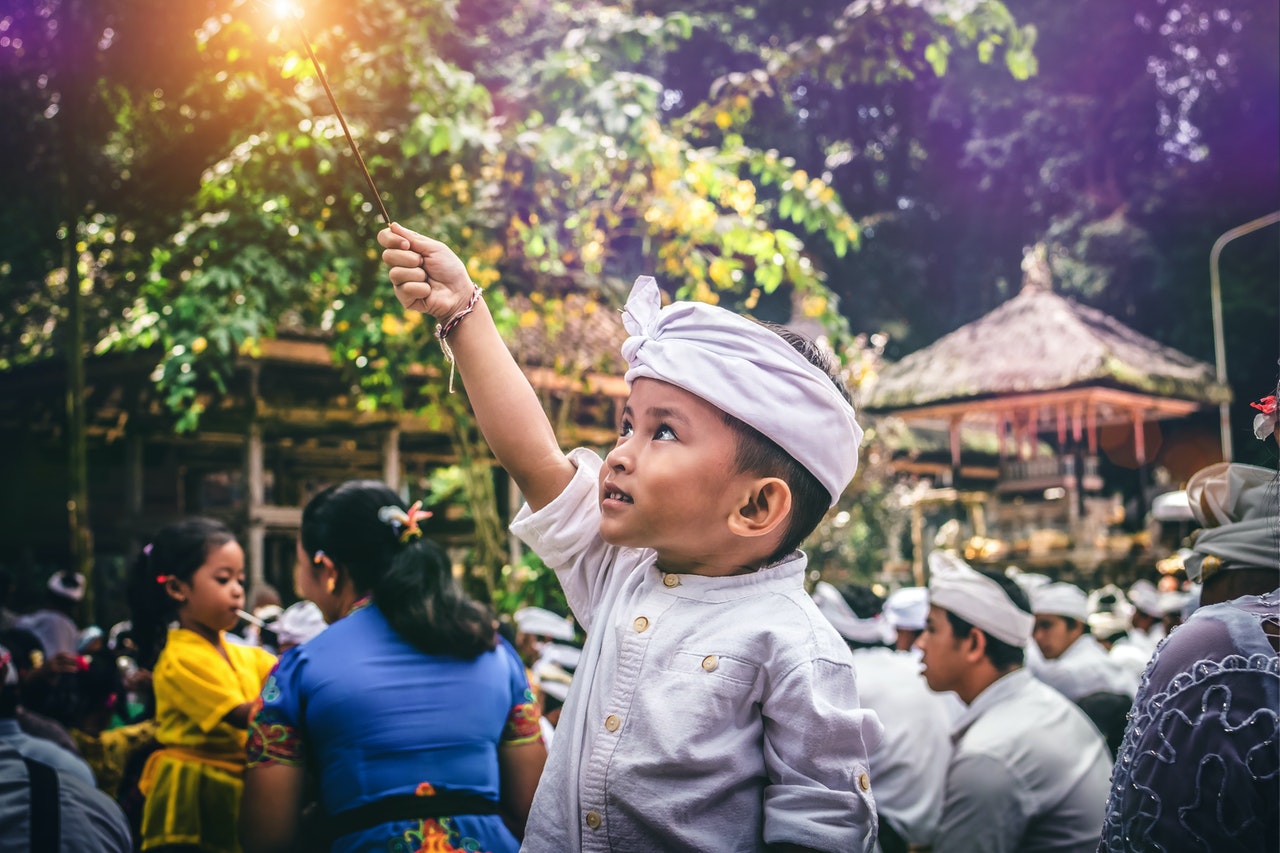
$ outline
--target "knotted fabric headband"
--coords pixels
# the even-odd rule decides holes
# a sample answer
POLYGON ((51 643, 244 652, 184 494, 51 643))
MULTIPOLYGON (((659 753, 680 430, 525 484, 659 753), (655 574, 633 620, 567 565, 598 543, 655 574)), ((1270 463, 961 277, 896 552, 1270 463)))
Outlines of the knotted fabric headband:
POLYGON ((1089 615, 1088 596, 1081 588, 1072 584, 1059 582, 1042 585, 1032 590, 1029 596, 1031 602, 1033 613, 1057 615, 1081 622, 1085 621, 1089 615))
POLYGON ((1016 606, 999 584, 973 569, 961 559, 947 552, 934 551, 929 554, 930 576, 929 587, 930 603, 951 612, 996 638, 1016 647, 1023 647, 1030 640, 1034 624, 1034 616, 1016 606))
POLYGON ((1195 517, 1203 526, 1192 545, 1194 553, 1183 560, 1188 579, 1199 583, 1219 570, 1254 568, 1274 568, 1280 560, 1280 545, 1276 537, 1276 520, 1280 513, 1280 477, 1275 470, 1238 463, 1217 463, 1199 471, 1191 477, 1187 487, 1188 501, 1195 517))
POLYGON ((650 378, 673 384, 703 399, 767 436, 813 475, 828 492, 833 506, 855 474, 863 431, 856 422, 854 410, 835 387, 832 379, 773 331, 731 311, 704 303, 676 302, 662 309, 660 290, 650 275, 637 278, 624 309, 623 322, 630 335, 621 348, 630 367, 624 377, 629 385, 639 378, 650 378))
POLYGON ((832 585, 820 580, 815 586, 812 597, 818 608, 837 631, 845 640, 862 643, 892 645, 896 638, 896 631, 880 613, 868 619, 858 617, 841 593, 832 585))

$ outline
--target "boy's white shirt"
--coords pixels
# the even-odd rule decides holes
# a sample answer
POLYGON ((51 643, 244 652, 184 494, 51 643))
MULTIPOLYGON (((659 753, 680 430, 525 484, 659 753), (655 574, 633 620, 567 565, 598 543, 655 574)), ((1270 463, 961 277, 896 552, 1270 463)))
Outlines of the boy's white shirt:
POLYGON ((881 726, 874 713, 859 708, 852 655, 802 587, 806 560, 802 554, 752 574, 728 577, 662 574, 651 550, 609 546, 599 536, 598 472, 603 461, 588 449, 569 454, 578 471, 563 493, 536 513, 524 506, 510 528, 556 570, 574 614, 587 633, 586 646, 557 729, 554 746, 534 800, 522 850, 532 852, 683 850, 755 851, 784 841, 823 850, 870 850, 876 831, 868 756, 880 741, 881 726))

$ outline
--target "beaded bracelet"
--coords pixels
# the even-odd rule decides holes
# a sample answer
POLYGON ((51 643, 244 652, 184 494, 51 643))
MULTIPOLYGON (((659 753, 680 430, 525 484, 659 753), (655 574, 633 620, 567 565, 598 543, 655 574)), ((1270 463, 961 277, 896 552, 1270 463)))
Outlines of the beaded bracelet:
POLYGON ((454 393, 455 360, 452 350, 446 339, 463 318, 472 312, 480 299, 482 292, 478 285, 473 284, 473 292, 467 305, 443 324, 436 324, 435 337, 439 340, 443 353, 450 364, 449 393, 454 393))

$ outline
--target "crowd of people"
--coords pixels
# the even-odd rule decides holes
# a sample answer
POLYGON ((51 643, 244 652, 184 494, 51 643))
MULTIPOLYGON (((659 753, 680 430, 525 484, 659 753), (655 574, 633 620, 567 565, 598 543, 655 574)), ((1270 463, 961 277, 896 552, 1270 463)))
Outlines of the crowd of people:
POLYGON ((84 579, 65 571, 49 580, 47 605, 29 615, 2 614, 0 726, 0 851, 530 851, 967 851, 1274 850, 1280 839, 1280 517, 1277 472, 1240 464, 1212 465, 1189 480, 1186 505, 1201 529, 1184 558, 1186 583, 1087 589, 1026 571, 981 571, 946 549, 929 554, 929 584, 880 595, 866 586, 805 585, 810 571, 800 545, 852 480, 862 433, 847 394, 821 351, 800 337, 704 303, 663 304, 653 279, 639 278, 625 308, 628 396, 613 449, 562 451, 536 395, 501 340, 481 293, 448 246, 396 225, 379 234, 392 285, 404 307, 432 315, 487 442, 526 500, 511 529, 556 572, 571 614, 526 606, 507 618, 466 597, 430 531, 430 514, 378 481, 352 480, 319 491, 303 508, 292 582, 301 602, 286 609, 268 595, 247 605, 242 547, 222 522, 192 517, 156 532, 131 566, 128 621, 106 631, 74 623, 84 579))

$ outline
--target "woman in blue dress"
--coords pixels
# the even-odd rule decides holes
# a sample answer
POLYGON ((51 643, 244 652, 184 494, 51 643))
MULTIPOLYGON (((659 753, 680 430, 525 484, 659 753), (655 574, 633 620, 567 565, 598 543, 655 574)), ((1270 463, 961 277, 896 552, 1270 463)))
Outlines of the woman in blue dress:
POLYGON ((429 850, 515 853, 546 753, 532 694, 519 656, 496 634, 491 616, 460 592, 443 551, 421 535, 420 523, 428 515, 416 506, 408 508, 387 485, 374 481, 350 481, 317 494, 304 508, 295 573, 297 592, 318 605, 330 626, 306 643, 287 651, 263 688, 251 720, 240 828, 245 853, 326 848, 343 853, 429 850), (306 821, 307 839, 300 838, 307 779, 313 779, 321 816, 306 821))

